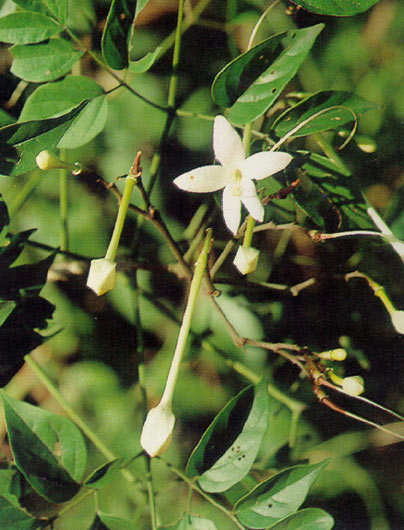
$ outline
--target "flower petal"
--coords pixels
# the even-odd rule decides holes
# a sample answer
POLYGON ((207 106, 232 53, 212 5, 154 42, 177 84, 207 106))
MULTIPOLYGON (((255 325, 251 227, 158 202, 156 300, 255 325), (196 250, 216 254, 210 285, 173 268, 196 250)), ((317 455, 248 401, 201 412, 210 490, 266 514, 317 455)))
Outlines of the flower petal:
POLYGON ((233 168, 239 163, 243 161, 245 157, 244 152, 244 148, 241 139, 235 130, 223 116, 216 116, 213 129, 213 149, 215 154, 215 158, 224 166, 231 168, 233 168))
POLYGON ((225 222, 230 231, 234 234, 236 234, 240 223, 241 213, 241 204, 239 196, 233 195, 232 190, 232 186, 226 186, 223 192, 222 203, 223 214, 225 222))
POLYGON ((224 187, 231 179, 231 172, 220 166, 204 166, 185 173, 176 178, 173 182, 180 188, 186 191, 202 193, 216 191, 224 187))
POLYGON ((240 273, 244 275, 249 274, 255 271, 257 266, 259 255, 259 251, 251 247, 244 247, 240 246, 237 251, 233 264, 236 266, 240 273))
POLYGON ((260 152, 249 157, 237 165, 242 174, 246 178, 260 180, 265 178, 282 170, 289 164, 293 157, 289 154, 284 152, 260 152))
POLYGON ((87 282, 87 286, 95 292, 99 296, 100 296, 111 290, 115 287, 116 275, 116 264, 114 261, 104 258, 100 258, 91 260, 90 268, 87 282))
POLYGON ((251 216, 257 221, 262 222, 264 215, 264 208, 259 198, 258 197, 254 183, 250 180, 246 178, 242 178, 241 183, 241 201, 244 205, 248 211, 251 216))

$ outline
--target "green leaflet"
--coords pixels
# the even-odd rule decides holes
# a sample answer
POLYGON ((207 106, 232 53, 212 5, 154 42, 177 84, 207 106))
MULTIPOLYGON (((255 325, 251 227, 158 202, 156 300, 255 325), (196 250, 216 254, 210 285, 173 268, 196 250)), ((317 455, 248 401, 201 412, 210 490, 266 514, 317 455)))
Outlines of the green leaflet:
POLYGON ((53 36, 62 31, 61 26, 52 19, 39 13, 32 12, 19 12, 10 14, 0 18, 0 41, 16 44, 26 44, 37 43, 53 36))
POLYGON ((49 501, 58 503, 67 501, 77 493, 81 486, 79 481, 84 471, 86 463, 86 449, 83 437, 77 427, 67 418, 54 414, 39 408, 13 399, 3 392, 2 396, 9 441, 16 465, 23 474, 31 486, 42 496, 49 501))
POLYGON ((134 0, 112 0, 106 23, 102 37, 101 44, 103 56, 106 62, 112 69, 121 70, 128 67, 128 37, 133 21, 135 15, 137 2, 134 0))
POLYGON ((377 3, 380 0, 290 0, 295 4, 311 12, 325 15, 344 16, 352 16, 364 12, 377 3))
POLYGON ((76 50, 71 43, 63 39, 53 38, 46 42, 37 44, 16 45, 11 48, 11 53, 15 57, 10 71, 18 77, 27 81, 38 82, 52 81, 60 77, 69 72, 75 62, 77 62, 84 53, 76 50))
POLYGON ((311 119, 294 133, 292 137, 298 137, 316 133, 322 131, 340 127, 353 121, 367 111, 378 108, 379 106, 365 99, 345 91, 323 91, 310 96, 284 112, 277 118, 271 128, 275 133, 277 137, 282 137, 288 133, 297 126, 302 124, 317 113, 321 114, 311 119))
POLYGON ((266 528, 287 516, 297 511, 305 499, 311 486, 329 461, 325 461, 317 464, 309 465, 295 466, 282 471, 259 484, 237 502, 234 509, 240 522, 250 528, 266 528))
POLYGON ((187 473, 191 476, 199 475, 198 482, 205 491, 212 492, 221 492, 227 490, 247 475, 257 455, 264 435, 268 427, 269 409, 269 399, 264 380, 254 387, 248 387, 232 399, 216 417, 204 434, 188 460, 187 473))
POLYGON ((218 105, 225 107, 230 107, 227 117, 237 125, 243 125, 252 121, 264 114, 279 96, 286 85, 294 76, 314 44, 316 38, 323 28, 323 23, 299 30, 293 30, 273 36, 236 58, 222 69, 216 76, 212 86, 212 96, 218 105))

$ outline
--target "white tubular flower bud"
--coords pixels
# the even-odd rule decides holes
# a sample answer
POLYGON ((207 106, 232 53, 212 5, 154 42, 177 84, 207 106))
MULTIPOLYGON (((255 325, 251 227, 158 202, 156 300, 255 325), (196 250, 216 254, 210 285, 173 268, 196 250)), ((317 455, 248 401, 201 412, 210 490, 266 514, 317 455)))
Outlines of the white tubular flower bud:
POLYGON ((91 261, 89 273, 87 281, 87 286, 95 292, 99 296, 111 290, 115 287, 116 275, 116 264, 114 261, 104 258, 100 258, 91 261))
POLYGON ((237 251, 235 258, 233 262, 234 264, 241 274, 245 275, 254 272, 257 266, 259 255, 259 251, 251 247, 246 247, 240 246, 237 251))
POLYGON ((175 418, 170 405, 164 405, 160 403, 160 404, 149 411, 141 433, 140 443, 144 451, 151 457, 159 456, 167 450, 171 442, 173 430, 175 422, 175 418))
POLYGON ((402 310, 396 310, 391 313, 391 320, 394 327, 397 332, 397 333, 404 334, 404 311, 402 310))

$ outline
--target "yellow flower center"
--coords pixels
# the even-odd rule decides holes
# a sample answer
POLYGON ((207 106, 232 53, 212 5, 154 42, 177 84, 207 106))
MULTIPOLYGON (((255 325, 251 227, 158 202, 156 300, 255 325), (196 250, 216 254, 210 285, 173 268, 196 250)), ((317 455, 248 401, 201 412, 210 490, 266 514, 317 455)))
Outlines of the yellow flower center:
POLYGON ((240 197, 241 195, 241 181, 242 175, 240 171, 241 170, 236 169, 234 172, 233 178, 232 189, 232 195, 236 197, 240 197))

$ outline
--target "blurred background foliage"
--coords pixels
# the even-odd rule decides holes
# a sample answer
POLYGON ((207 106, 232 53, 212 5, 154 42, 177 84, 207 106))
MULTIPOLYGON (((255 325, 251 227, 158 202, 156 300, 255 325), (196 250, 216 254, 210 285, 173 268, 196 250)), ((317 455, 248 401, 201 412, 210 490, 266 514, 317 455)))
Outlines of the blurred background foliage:
MULTIPOLYGON (((147 388, 150 406, 157 403, 163 387, 177 335, 184 299, 184 284, 158 264, 172 260, 154 227, 132 216, 127 219, 118 257, 120 270, 116 289, 99 299, 85 287, 87 261, 57 256, 42 295, 57 307, 48 334, 58 333, 35 351, 68 400, 114 452, 128 459, 140 449, 139 437, 142 419, 137 378, 138 319, 140 314, 147 369, 147 388), (136 287, 132 273, 140 262, 136 287)), ((257 373, 265 373, 281 389, 308 405, 298 426, 296 449, 288 450, 291 411, 273 398, 269 433, 262 446, 259 464, 275 467, 308 458, 316 462, 330 455, 331 464, 318 480, 306 505, 322 507, 334 516, 337 530, 404 528, 404 464, 402 444, 318 404, 307 385, 297 382, 295 368, 263 350, 248 348, 246 357, 236 350, 225 329, 201 297, 192 329, 193 333, 175 397, 176 433, 166 458, 182 466, 214 415, 246 382, 227 361, 241 359, 257 373)), ((255 246, 263 249, 258 270, 254 274, 254 280, 292 285, 313 277, 319 281, 295 297, 276 291, 225 285, 218 301, 240 334, 273 342, 288 341, 320 351, 343 345, 350 354, 345 373, 361 373, 365 380, 366 396, 404 414, 403 337, 396 334, 384 309, 363 280, 342 281, 331 277, 359 269, 384 286, 398 308, 404 308, 404 267, 388 244, 366 238, 343 239, 318 246, 300 232, 274 231, 259 235, 255 246)), ((281 2, 261 24, 258 40, 291 28, 326 23, 311 55, 288 88, 290 92, 336 89, 350 91, 380 105, 360 119, 357 137, 339 154, 368 198, 394 230, 396 237, 404 239, 404 12, 401 0, 382 0, 367 12, 351 18, 321 17, 294 8, 290 2, 281 2), (374 152, 362 147, 369 137, 376 145, 374 152)), ((265 0, 211 0, 198 22, 184 33, 181 50, 178 97, 184 109, 212 115, 218 112, 210 98, 210 85, 219 69, 246 47, 251 30, 269 1, 265 0)), ((127 173, 136 152, 141 149, 144 180, 147 186, 150 161, 158 145, 165 116, 122 89, 111 93, 106 127, 92 142, 66 153, 71 161, 77 160, 110 183, 127 173)), ((172 186, 174 177, 191 168, 211 162, 211 122, 183 117, 176 119, 162 154, 162 173, 151 197, 175 238, 183 243, 190 234, 184 231, 194 213, 205 203, 213 212, 210 197, 185 194, 172 186)), ((31 175, 13 178, 0 177, 0 190, 11 212, 11 232, 37 228, 31 239, 55 247, 59 245, 58 177, 56 171, 39 174, 33 186, 31 175)), ((69 220, 70 252, 90 258, 103 256, 113 225, 117 200, 86 174, 70 179, 69 220)), ((140 16, 134 40, 134 55, 139 58, 162 43, 166 51, 146 75, 127 73, 126 82, 154 101, 164 105, 171 65, 170 39, 176 23, 176 0, 151 0, 140 16)), ((110 2, 98 0, 71 0, 68 24, 96 51, 110 2)), ((187 498, 187 486, 174 480, 163 464, 155 462, 157 499, 163 524, 172 523, 182 512, 187 498)), ((118 479, 100 493, 99 508, 129 518, 139 512, 139 528, 147 528, 135 487, 130 490, 118 479)), ((2 106, 16 118, 33 86, 24 87, 14 102, 18 80, 9 73, 11 57, 5 44, 0 53, 0 95, 2 106)), ((24 366, 8 387, 15 397, 27 397, 44 407, 64 413, 24 366)), ((91 522, 91 507, 81 504, 58 521, 55 528, 86 528, 91 522)), ((85 57, 80 70, 109 91, 117 82, 85 57)), ((342 401, 346 408, 385 424, 387 416, 350 400, 342 401)), ((213 519, 221 530, 232 526, 211 507, 194 499, 194 510, 213 519)), ((44 258, 48 253, 28 245, 19 261, 24 263, 44 258)), ((319 151, 310 137, 299 141, 302 148, 319 151)), ((239 279, 231 263, 224 266, 225 273, 237 283, 239 279)), ((140 477, 146 470, 136 460, 130 468, 140 477)), ((97 452, 90 452, 89 467, 102 462, 97 452)), ((0 14, 6 14, 12 2, 0 1, 0 14)), ((331 138, 335 146, 343 142, 342 137, 331 138)), ((216 211, 212 219, 222 223, 216 211)), ((226 233, 218 227, 218 239, 226 233)))

